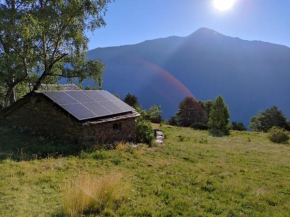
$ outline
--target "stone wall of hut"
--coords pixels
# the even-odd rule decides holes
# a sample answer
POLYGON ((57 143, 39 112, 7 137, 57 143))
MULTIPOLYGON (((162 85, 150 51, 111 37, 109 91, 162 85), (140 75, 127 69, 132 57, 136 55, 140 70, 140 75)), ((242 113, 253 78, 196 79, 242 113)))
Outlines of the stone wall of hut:
POLYGON ((38 134, 66 141, 70 141, 87 143, 98 144, 113 143, 117 141, 134 142, 136 138, 136 125, 135 118, 130 118, 111 122, 97 123, 90 122, 85 124, 81 124, 76 120, 68 115, 67 113, 44 97, 40 96, 35 96, 30 98, 27 102, 20 106, 5 117, 0 119, 0 127, 10 127, 23 129, 27 129, 38 134))
POLYGON ((132 119, 126 119, 118 121, 96 124, 91 123, 84 126, 83 127, 83 136, 84 140, 95 143, 101 144, 119 142, 135 142, 136 140, 136 123, 135 118, 130 118, 132 119))
POLYGON ((47 99, 43 97, 39 97, 35 96, 30 98, 26 103, 20 106, 5 117, 0 119, 0 126, 5 127, 10 127, 22 129, 27 129, 38 134, 54 138, 54 137, 59 138, 65 140, 71 140, 69 141, 77 140, 81 137, 82 133, 81 128, 73 119, 68 117, 68 115, 59 108, 54 105, 47 99))

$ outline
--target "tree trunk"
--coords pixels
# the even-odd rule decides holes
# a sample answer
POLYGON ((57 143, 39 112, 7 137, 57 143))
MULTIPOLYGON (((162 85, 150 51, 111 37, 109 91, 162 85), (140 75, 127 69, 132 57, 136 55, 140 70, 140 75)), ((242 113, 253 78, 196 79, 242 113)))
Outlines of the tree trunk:
POLYGON ((10 86, 12 87, 9 87, 5 96, 5 103, 4 107, 7 107, 11 105, 16 101, 16 97, 15 90, 14 86, 10 86))

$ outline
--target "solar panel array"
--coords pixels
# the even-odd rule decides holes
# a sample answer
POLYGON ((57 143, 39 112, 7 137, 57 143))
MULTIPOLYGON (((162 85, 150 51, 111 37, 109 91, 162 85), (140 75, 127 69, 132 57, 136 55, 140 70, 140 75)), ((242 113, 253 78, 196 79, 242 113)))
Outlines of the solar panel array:
POLYGON ((110 93, 106 91, 102 90, 78 90, 74 91, 43 91, 42 93, 60 106, 72 115, 79 120, 84 120, 103 117, 118 114, 134 111, 134 109, 110 93))

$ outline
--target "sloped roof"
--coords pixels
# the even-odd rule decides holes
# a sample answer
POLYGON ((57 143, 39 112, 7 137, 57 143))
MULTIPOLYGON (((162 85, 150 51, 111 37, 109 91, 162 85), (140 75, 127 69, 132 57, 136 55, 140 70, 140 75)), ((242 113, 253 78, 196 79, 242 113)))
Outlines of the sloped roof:
POLYGON ((44 94, 43 95, 48 98, 66 111, 75 118, 80 121, 84 121, 92 119, 108 117, 134 112, 136 110, 131 107, 107 91, 103 90, 73 90, 71 91, 40 91, 36 93, 44 94))
POLYGON ((46 91, 61 90, 81 90, 77 85, 73 84, 41 84, 41 90, 46 91))

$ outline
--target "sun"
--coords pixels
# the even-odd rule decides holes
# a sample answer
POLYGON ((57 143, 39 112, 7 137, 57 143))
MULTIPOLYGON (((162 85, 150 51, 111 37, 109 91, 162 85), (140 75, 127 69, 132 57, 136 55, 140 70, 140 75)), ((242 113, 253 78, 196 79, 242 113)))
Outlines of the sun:
POLYGON ((214 0, 214 4, 215 8, 221 11, 223 11, 231 9, 234 4, 236 0, 214 0))

